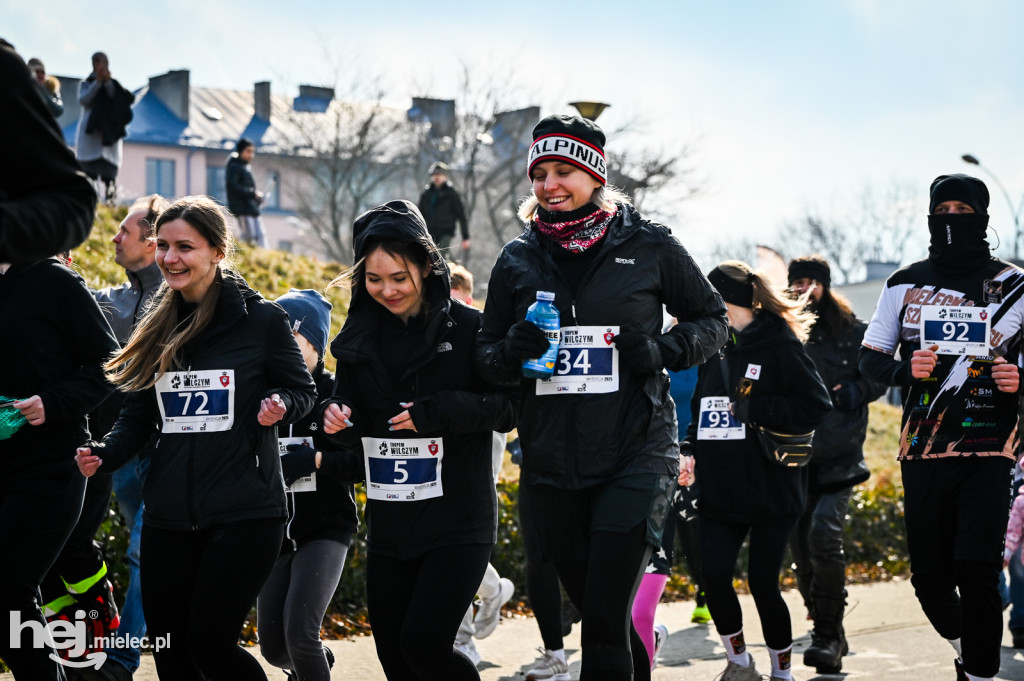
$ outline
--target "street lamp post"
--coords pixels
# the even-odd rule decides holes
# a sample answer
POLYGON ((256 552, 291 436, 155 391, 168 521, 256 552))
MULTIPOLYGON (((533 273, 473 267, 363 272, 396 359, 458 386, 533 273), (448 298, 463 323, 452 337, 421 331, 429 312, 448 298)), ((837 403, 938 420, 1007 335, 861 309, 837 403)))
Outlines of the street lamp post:
POLYGON ((964 154, 961 158, 966 163, 977 166, 987 174, 995 183, 1001 191, 1007 203, 1014 222, 1015 229, 1013 245, 1013 257, 1014 261, 1018 261, 1020 256, 1021 228, 1021 214, 1024 209, 1024 195, 1019 206, 1015 206, 1013 201, 1008 191, 996 175, 985 166, 981 164, 977 157, 969 154, 964 154))
POLYGON ((610 104, 601 102, 585 101, 570 102, 571 106, 575 107, 582 117, 595 122, 598 117, 606 108, 610 107, 610 104))

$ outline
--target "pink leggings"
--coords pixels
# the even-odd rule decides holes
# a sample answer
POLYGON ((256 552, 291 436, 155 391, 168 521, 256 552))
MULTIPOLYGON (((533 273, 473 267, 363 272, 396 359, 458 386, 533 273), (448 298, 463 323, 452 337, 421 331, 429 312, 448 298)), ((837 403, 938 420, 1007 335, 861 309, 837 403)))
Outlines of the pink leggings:
POLYGON ((654 648, 655 640, 653 628, 656 608, 667 583, 668 576, 659 574, 647 573, 643 577, 632 607, 632 618, 634 626, 645 645, 653 670, 654 666, 654 648))

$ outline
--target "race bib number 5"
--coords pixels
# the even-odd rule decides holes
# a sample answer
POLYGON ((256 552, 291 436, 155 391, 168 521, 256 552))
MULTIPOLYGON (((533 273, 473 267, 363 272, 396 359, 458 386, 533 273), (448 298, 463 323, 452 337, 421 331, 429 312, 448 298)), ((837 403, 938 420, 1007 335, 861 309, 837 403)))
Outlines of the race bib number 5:
POLYGON ((554 375, 549 379, 536 382, 536 395, 546 395, 617 392, 619 386, 618 352, 612 340, 619 332, 619 326, 580 326, 562 328, 554 375))
POLYGON ((162 375, 155 384, 163 433, 204 432, 228 431, 233 426, 235 378, 233 369, 196 371, 169 372, 162 375))
POLYGON ((934 346, 938 346, 937 354, 958 355, 991 355, 989 341, 990 335, 991 319, 986 307, 926 305, 921 308, 921 347, 925 349, 934 346))
POLYGON ((443 496, 442 479, 443 439, 435 438, 386 439, 365 437, 362 440, 366 471, 367 498, 385 501, 414 501, 443 496))

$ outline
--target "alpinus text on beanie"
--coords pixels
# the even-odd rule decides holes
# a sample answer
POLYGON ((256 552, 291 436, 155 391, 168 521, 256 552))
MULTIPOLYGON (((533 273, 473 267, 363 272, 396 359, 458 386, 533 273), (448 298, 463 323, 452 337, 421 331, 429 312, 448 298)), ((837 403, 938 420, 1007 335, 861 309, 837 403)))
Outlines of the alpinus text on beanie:
POLYGON ((552 115, 540 121, 533 131, 533 141, 528 158, 528 176, 532 176, 532 170, 537 164, 547 161, 560 161, 578 167, 591 175, 603 185, 607 184, 607 168, 604 152, 605 136, 603 132, 595 123, 577 116, 559 115, 552 115))

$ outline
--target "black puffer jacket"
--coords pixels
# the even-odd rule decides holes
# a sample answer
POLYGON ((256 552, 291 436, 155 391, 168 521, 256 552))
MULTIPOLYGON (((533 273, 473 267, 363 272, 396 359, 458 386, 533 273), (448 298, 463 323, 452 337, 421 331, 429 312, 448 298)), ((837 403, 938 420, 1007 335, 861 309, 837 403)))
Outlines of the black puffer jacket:
POLYGON ((759 442, 754 425, 786 433, 805 433, 814 429, 832 409, 829 395, 802 345, 782 318, 769 313, 760 313, 742 332, 733 332, 727 345, 699 369, 697 386, 691 404, 692 418, 682 450, 696 455, 696 477, 700 484, 700 515, 729 522, 756 523, 759 519, 800 515, 806 502, 808 468, 787 468, 769 461, 759 442), (752 375, 760 376, 757 380, 750 380, 749 413, 744 439, 700 439, 699 432, 702 397, 735 398, 740 381, 752 375), (727 372, 722 369, 723 362, 728 364, 727 372))
POLYGON ((232 214, 237 215, 256 216, 260 215, 260 204, 257 194, 251 164, 240 158, 237 153, 233 153, 229 159, 226 167, 225 180, 228 202, 228 207, 232 214))
MULTIPOLYGON (((313 540, 330 539, 350 545, 352 537, 359 525, 352 483, 336 476, 338 468, 322 462, 316 476, 316 490, 308 492, 287 491, 289 518, 286 525, 283 552, 290 552, 313 540)), ((279 437, 294 437, 313 436, 322 430, 321 412, 315 409, 291 426, 279 427, 279 437)), ((322 360, 314 370, 313 377, 319 397, 327 398, 334 393, 334 376, 324 369, 322 360)), ((324 456, 329 458, 335 453, 327 451, 324 456)))
POLYGON ((827 493, 858 484, 868 479, 871 473, 864 463, 863 446, 867 431, 868 417, 868 404, 884 394, 886 386, 862 375, 858 366, 859 351, 867 324, 856 319, 845 331, 837 335, 829 335, 822 321, 816 323, 805 346, 824 384, 832 396, 834 409, 816 429, 813 444, 813 458, 810 464, 810 483, 813 489, 827 493), (839 394, 855 395, 855 403, 849 404, 846 399, 837 398, 839 394), (839 384, 839 391, 832 390, 839 384))
POLYGON ((419 199, 418 207, 425 219, 432 237, 439 242, 454 235, 456 230, 456 224, 460 227, 462 239, 469 240, 469 229, 462 198, 451 182, 447 181, 439 188, 430 183, 425 187, 419 199))
POLYGON ((519 432, 523 450, 523 472, 529 482, 557 485, 566 488, 582 488, 626 475, 645 473, 678 475, 678 455, 675 407, 669 393, 669 380, 665 371, 649 375, 635 374, 620 366, 619 391, 600 394, 573 393, 537 396, 535 380, 523 378, 519 364, 506 360, 503 341, 511 325, 525 318, 528 307, 535 302, 537 290, 554 292, 562 326, 618 326, 621 332, 642 332, 656 339, 668 369, 679 370, 701 363, 716 352, 726 340, 725 305, 678 240, 664 226, 644 220, 633 207, 620 205, 595 259, 575 294, 532 227, 505 246, 491 273, 478 356, 486 376, 521 388, 524 402, 519 432), (662 335, 663 305, 680 323, 662 335))
MULTIPOLYGON (((171 372, 171 385, 176 379, 187 382, 189 373, 201 371, 234 371, 233 427, 227 431, 203 432, 200 427, 190 431, 162 432, 153 453, 143 492, 145 505, 144 522, 167 530, 182 531, 201 529, 221 523, 260 518, 286 518, 286 506, 276 427, 261 426, 257 420, 261 400, 277 392, 287 408, 282 424, 298 421, 314 406, 315 388, 289 327, 286 313, 276 304, 266 300, 238 275, 227 272, 217 290, 218 300, 213 321, 179 353, 185 371, 171 372)), ((102 472, 111 472, 131 458, 162 426, 156 387, 130 394, 113 429, 92 452, 103 459, 102 472)))
MULTIPOLYGON (((354 281, 351 307, 344 326, 329 348, 337 360, 337 384, 333 401, 350 406, 353 426, 332 436, 323 434, 315 439, 319 448, 348 451, 348 462, 325 453, 320 471, 358 481, 366 478, 360 438, 443 438, 442 496, 410 501, 368 500, 366 514, 369 550, 404 560, 441 546, 464 544, 490 544, 496 540, 497 504, 492 474, 491 453, 493 431, 507 432, 514 427, 517 410, 513 392, 488 385, 479 375, 473 360, 481 318, 480 312, 450 298, 450 275, 444 260, 435 252, 431 273, 423 280, 426 313, 410 319, 407 325, 368 295, 363 281, 354 281), (389 431, 388 420, 403 411, 404 402, 413 402, 410 412, 417 430, 389 431)), ((359 217, 354 227, 356 261, 368 254, 368 246, 376 237, 404 241, 429 237, 421 215, 412 203, 394 200, 359 217)))

